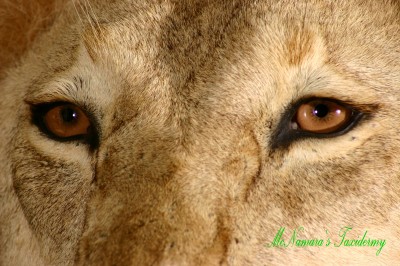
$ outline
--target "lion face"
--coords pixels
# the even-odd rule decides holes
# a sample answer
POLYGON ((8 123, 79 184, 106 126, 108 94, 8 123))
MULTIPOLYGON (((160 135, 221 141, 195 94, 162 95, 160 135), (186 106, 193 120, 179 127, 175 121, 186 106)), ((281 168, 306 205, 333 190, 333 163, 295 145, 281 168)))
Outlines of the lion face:
POLYGON ((0 264, 88 265, 111 264, 126 265, 149 264, 172 265, 274 265, 280 263, 394 263, 400 261, 400 204, 399 161, 400 133, 400 94, 400 7, 398 1, 338 1, 334 3, 327 1, 239 1, 135 1, 65 1, 54 14, 45 31, 40 29, 19 62, 2 74, 0 109, 1 132, 0 159, 1 179, 0 264))

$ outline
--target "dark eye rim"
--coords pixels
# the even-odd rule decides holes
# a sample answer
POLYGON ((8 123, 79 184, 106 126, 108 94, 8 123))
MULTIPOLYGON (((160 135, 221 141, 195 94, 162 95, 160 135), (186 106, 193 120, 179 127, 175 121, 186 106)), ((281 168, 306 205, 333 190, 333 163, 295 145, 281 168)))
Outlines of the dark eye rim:
POLYGON ((378 106, 366 105, 359 105, 354 103, 343 101, 333 98, 312 96, 303 98, 289 105, 289 106, 284 112, 279 122, 272 135, 269 145, 272 150, 275 150, 279 148, 287 148, 292 143, 300 139, 311 138, 323 139, 324 138, 334 138, 345 134, 356 127, 360 122, 362 120, 368 120, 371 116, 372 111, 378 106), (291 129, 291 123, 299 107, 303 104, 314 101, 328 101, 350 109, 352 113, 348 122, 339 129, 331 133, 315 133, 298 129, 291 129))
POLYGON ((92 147, 97 147, 99 143, 98 126, 98 124, 93 114, 86 109, 86 108, 74 103, 63 101, 58 101, 54 102, 50 102, 31 105, 32 123, 37 126, 39 130, 49 138, 58 142, 82 142, 91 146, 92 147), (81 109, 89 119, 90 125, 88 134, 84 134, 80 135, 63 138, 58 136, 53 133, 48 129, 44 120, 44 116, 52 109, 63 105, 67 105, 74 106, 81 109))

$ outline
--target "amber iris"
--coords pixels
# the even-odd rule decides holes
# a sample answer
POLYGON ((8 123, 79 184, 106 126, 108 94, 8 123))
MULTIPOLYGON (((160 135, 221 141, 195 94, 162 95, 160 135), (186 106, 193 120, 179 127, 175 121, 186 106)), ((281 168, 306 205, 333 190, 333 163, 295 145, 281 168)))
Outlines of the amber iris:
POLYGON ((350 108, 329 100, 315 100, 302 104, 298 109, 295 118, 298 128, 304 131, 315 133, 333 133, 342 129, 347 126, 351 118, 352 114, 352 109, 350 108))
POLYGON ((61 104, 63 105, 56 106, 50 109, 44 116, 44 122, 47 129, 53 134, 58 137, 62 138, 66 138, 84 135, 88 133, 88 130, 90 126, 90 120, 82 110, 78 107, 74 105, 70 104, 61 104))

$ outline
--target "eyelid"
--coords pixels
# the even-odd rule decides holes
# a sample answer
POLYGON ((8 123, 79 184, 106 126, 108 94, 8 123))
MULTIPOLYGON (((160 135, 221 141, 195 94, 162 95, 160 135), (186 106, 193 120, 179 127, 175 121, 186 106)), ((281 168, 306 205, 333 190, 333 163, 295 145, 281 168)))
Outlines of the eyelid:
POLYGON ((44 93, 42 94, 38 94, 26 97, 24 101, 29 105, 33 106, 37 106, 54 103, 62 103, 62 102, 66 103, 70 103, 74 104, 74 101, 68 97, 64 97, 63 95, 57 95, 50 93, 44 93))
POLYGON ((79 91, 81 90, 83 82, 81 78, 73 78, 72 80, 62 79, 45 83, 41 83, 33 84, 30 89, 30 93, 27 93, 24 99, 25 102, 30 105, 37 105, 48 102, 62 102, 77 103, 80 101, 74 96, 79 95, 79 91))
POLYGON ((286 112, 291 110, 291 111, 295 112, 299 106, 308 102, 317 101, 327 101, 335 103, 340 105, 345 106, 363 113, 370 114, 371 114, 377 111, 380 107, 380 105, 374 102, 366 103, 362 103, 355 101, 352 99, 339 100, 338 98, 330 97, 316 96, 312 95, 310 96, 306 96, 296 100, 292 101, 292 102, 285 111, 286 112))
POLYGON ((32 119, 32 123, 38 127, 42 133, 46 134, 50 138, 62 142, 66 142, 76 140, 81 138, 79 137, 74 137, 62 138, 58 137, 48 130, 45 125, 43 120, 43 116, 50 110, 58 106, 67 105, 73 105, 77 107, 82 110, 82 112, 86 115, 89 120, 91 125, 90 129, 91 131, 85 141, 90 144, 91 149, 96 148, 99 144, 100 139, 101 135, 101 130, 100 125, 96 117, 93 113, 89 111, 86 105, 81 105, 69 102, 62 101, 60 102, 47 102, 36 104, 32 104, 31 107, 32 119))
POLYGON ((345 134, 356 126, 362 121, 365 121, 373 117, 373 114, 381 107, 377 104, 363 104, 340 100, 332 98, 310 96, 308 97, 304 97, 290 104, 285 110, 281 116, 277 125, 272 134, 269 143, 270 150, 285 149, 293 142, 303 138, 331 138, 345 134), (324 100, 331 101, 350 108, 354 111, 351 123, 341 131, 327 134, 316 134, 304 131, 291 129, 291 125, 292 119, 300 105, 315 100, 324 100))

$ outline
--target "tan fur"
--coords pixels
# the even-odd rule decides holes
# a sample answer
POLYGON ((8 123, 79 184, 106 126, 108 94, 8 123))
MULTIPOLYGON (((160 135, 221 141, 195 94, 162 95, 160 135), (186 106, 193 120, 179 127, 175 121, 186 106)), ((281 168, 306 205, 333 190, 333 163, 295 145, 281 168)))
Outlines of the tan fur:
POLYGON ((0 58, 0 73, 11 66, 15 66, 19 58, 30 46, 38 34, 44 30, 47 26, 51 24, 57 12, 62 7, 62 2, 57 0, 47 1, 49 0, 37 0, 33 1, 23 0, 2 0, 0 3, 0 45, 1 49, 0 58))
POLYGON ((295 265, 396 265, 400 260, 400 93, 400 2, 396 0, 310 1, 191 0, 183 1, 105 1, 100 0, 30 1, 0 0, 0 137, 0 265, 295 265), (338 137, 298 139, 287 146, 275 145, 279 123, 288 106, 306 97, 332 98, 350 103, 369 115, 350 131, 338 137), (71 102, 85 109, 95 121, 99 134, 99 145, 94 148, 78 141, 60 142, 49 138, 32 123, 31 105, 55 101, 71 102), (376 247, 268 247, 281 227, 287 228, 283 237, 288 242, 293 231, 301 226, 305 229, 299 238, 340 240, 339 230, 347 225, 353 227, 347 238, 360 239, 367 229, 369 238, 387 240, 378 257, 376 247))

